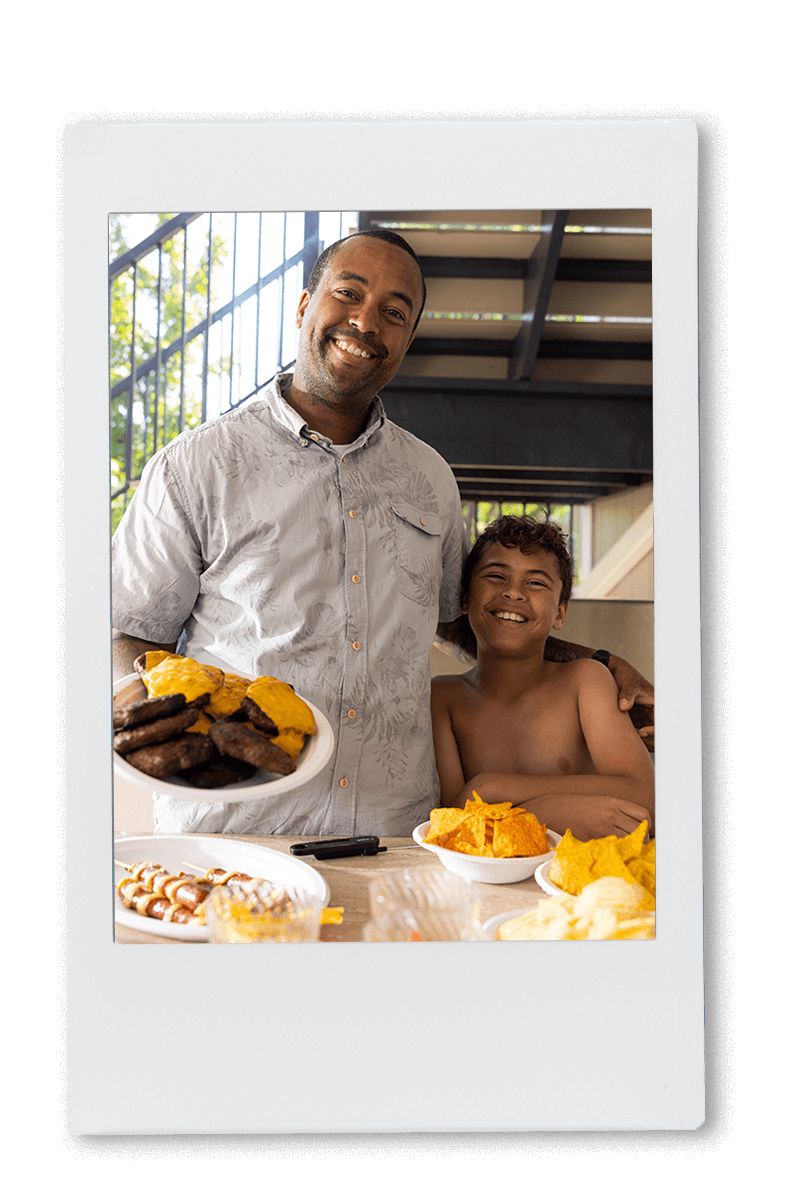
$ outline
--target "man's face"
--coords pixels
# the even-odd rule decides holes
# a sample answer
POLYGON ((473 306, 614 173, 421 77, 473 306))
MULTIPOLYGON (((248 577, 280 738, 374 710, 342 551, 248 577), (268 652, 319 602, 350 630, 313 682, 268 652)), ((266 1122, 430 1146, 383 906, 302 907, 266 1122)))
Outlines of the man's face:
POLYGON ((417 263, 403 250, 383 241, 361 236, 343 244, 330 261, 313 295, 304 290, 298 304, 296 325, 301 331, 293 385, 332 407, 353 408, 367 404, 394 376, 410 343, 422 298, 422 281, 417 263))

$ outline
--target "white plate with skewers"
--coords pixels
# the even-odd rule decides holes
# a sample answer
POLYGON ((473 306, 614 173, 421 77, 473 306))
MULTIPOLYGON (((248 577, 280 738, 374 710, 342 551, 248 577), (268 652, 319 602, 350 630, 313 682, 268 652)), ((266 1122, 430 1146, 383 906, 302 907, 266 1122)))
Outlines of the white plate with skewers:
MULTIPOLYGON (((113 751, 114 769, 129 782, 148 790, 193 803, 228 803, 267 800, 298 788, 315 777, 329 762, 333 754, 335 741, 333 730, 325 714, 310 701, 305 701, 312 711, 316 726, 315 733, 308 738, 296 762, 296 770, 288 775, 276 775, 259 769, 249 779, 217 788, 200 788, 189 785, 184 778, 174 775, 161 779, 144 773, 131 765, 117 751, 113 751)), ((116 681, 113 687, 113 703, 117 706, 144 699, 147 694, 140 675, 133 673, 116 681)))
POLYGON ((240 872, 286 886, 293 885, 312 892, 321 906, 325 908, 329 899, 329 887, 319 872, 299 858, 252 843, 226 838, 202 838, 198 836, 155 836, 119 838, 114 841, 114 881, 115 921, 138 931, 181 941, 208 942, 207 927, 199 923, 178 924, 144 916, 123 906, 116 887, 123 879, 131 876, 131 871, 123 869, 144 862, 158 863, 174 875, 182 871, 197 877, 213 868, 240 872))

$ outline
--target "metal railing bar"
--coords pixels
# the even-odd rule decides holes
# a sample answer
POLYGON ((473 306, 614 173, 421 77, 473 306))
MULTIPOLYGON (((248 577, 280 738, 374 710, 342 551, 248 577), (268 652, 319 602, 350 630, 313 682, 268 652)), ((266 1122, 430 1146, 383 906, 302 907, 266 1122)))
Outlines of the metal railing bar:
MULTIPOLYGON (((264 277, 253 284, 233 300, 211 315, 210 320, 211 325, 221 320, 231 312, 233 308, 241 305, 265 287, 283 277, 285 272, 298 263, 303 258, 303 251, 299 251, 284 263, 275 268, 264 277)), ((180 336, 162 350, 163 361, 167 361, 173 354, 180 352, 182 337, 180 336)), ((207 321, 203 320, 189 330, 185 338, 188 343, 205 331, 207 321)), ((151 356, 137 367, 138 377, 148 373, 155 367, 155 357, 151 356)), ((127 388, 130 376, 128 376, 113 385, 111 394, 114 398, 127 388)))
POLYGON ((109 281, 115 279, 133 264, 135 264, 148 254, 156 245, 161 245, 171 237, 203 214, 199 212, 186 212, 181 214, 162 225, 136 246, 125 252, 109 264, 109 281))
POLYGON ((181 339, 181 362, 179 408, 179 419, 178 428, 179 432, 183 431, 184 423, 185 397, 185 354, 186 344, 183 339, 183 334, 186 328, 186 321, 187 259, 187 229, 184 225, 182 294, 181 325, 182 332, 181 339))
POLYGON ((211 322, 211 273, 212 251, 212 222, 213 214, 209 213, 208 239, 207 250, 207 282, 206 315, 202 376, 201 419, 205 423, 207 416, 207 398, 209 354, 209 334, 211 322))

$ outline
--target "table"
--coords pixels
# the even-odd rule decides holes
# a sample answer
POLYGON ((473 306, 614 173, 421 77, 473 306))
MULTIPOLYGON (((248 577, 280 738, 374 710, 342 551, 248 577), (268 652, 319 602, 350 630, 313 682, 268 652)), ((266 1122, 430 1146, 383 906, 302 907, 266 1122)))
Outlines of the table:
MULTIPOLYGON (((353 942, 362 940, 362 928, 370 916, 368 887, 371 881, 384 872, 427 868, 444 869, 432 852, 416 845, 411 838, 384 838, 379 841, 388 848, 384 854, 328 860, 303 859, 324 877, 330 889, 329 906, 344 908, 342 924, 322 926, 320 941, 325 942, 353 942)), ((496 915, 525 906, 545 895, 533 878, 521 882, 501 885, 477 884, 480 895, 480 918, 483 922, 496 915)), ((218 841, 243 841, 288 853, 290 845, 305 838, 278 836, 264 836, 186 834, 178 836, 201 838, 211 836, 218 841)), ((163 944, 183 946, 200 946, 206 943, 183 942, 115 924, 115 940, 117 944, 163 944)), ((147 836, 129 831, 122 836, 147 836)))

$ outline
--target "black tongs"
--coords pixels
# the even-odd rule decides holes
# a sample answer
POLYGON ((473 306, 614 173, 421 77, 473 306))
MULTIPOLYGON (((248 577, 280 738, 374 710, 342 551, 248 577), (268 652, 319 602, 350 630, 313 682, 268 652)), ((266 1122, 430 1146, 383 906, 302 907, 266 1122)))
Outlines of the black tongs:
POLYGON ((353 837, 329 839, 318 841, 299 843, 290 846, 290 853, 298 857, 311 855, 318 859, 338 858, 365 855, 374 855, 386 851, 388 847, 379 845, 379 838, 375 836, 358 836, 353 837))

